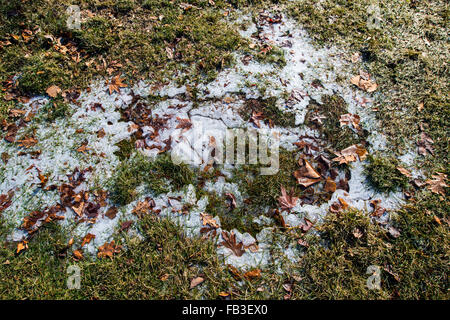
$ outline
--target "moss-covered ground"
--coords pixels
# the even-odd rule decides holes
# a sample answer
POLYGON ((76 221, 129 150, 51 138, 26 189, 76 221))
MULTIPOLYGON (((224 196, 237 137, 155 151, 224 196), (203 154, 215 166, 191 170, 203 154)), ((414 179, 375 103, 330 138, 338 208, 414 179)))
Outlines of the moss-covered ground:
MULTIPOLYGON (((434 140, 434 152, 420 157, 419 164, 429 177, 438 172, 449 175, 448 156, 449 91, 448 66, 448 28, 449 8, 446 1, 377 0, 382 15, 379 28, 368 28, 367 22, 373 15, 368 1, 303 1, 275 1, 306 29, 317 45, 334 45, 350 55, 357 52, 361 58, 355 65, 355 74, 362 68, 374 76, 378 84, 376 111, 381 130, 388 138, 388 151, 370 157, 365 172, 372 185, 381 192, 407 189, 409 201, 392 216, 393 226, 400 234, 392 233, 365 212, 350 209, 335 213, 330 212, 314 234, 280 228, 274 230, 297 242, 304 254, 299 264, 284 264, 285 273, 281 275, 271 270, 264 270, 260 277, 237 284, 236 277, 219 259, 213 241, 186 237, 178 227, 169 221, 150 215, 136 223, 143 237, 142 241, 121 231, 117 231, 117 243, 127 248, 111 258, 78 260, 72 254, 62 235, 66 230, 56 223, 49 223, 30 239, 27 249, 16 255, 17 244, 6 241, 6 221, 0 221, 0 299, 217 299, 225 293, 237 299, 448 299, 449 206, 446 194, 436 194, 426 188, 414 189, 398 171, 395 156, 415 147, 423 130, 434 140), (82 269, 82 290, 67 290, 67 267, 73 263, 82 269), (381 290, 369 290, 366 285, 370 265, 381 266, 381 290), (199 275, 205 279, 202 285, 190 289, 190 281, 199 275)), ((183 1, 143 0, 99 1, 0 0, 0 122, 10 120, 11 112, 27 96, 43 94, 52 84, 66 90, 86 88, 91 80, 121 73, 131 82, 150 77, 159 82, 174 78, 177 70, 194 82, 209 81, 220 70, 233 64, 232 53, 239 50, 253 52, 225 18, 237 8, 248 10, 275 5, 270 1, 203 1, 199 0, 185 1, 193 6, 186 9, 183 1), (73 4, 80 5, 83 21, 80 31, 67 29, 66 7, 73 4)), ((222 224, 228 229, 235 228, 255 234, 259 231, 248 217, 256 212, 252 203, 265 208, 274 208, 282 186, 300 189, 291 174, 297 164, 296 153, 282 152, 280 156, 280 172, 272 178, 255 175, 250 167, 236 172, 233 182, 240 182, 249 203, 244 209, 230 209, 225 197, 210 194, 209 211, 221 217, 222 224)), ((199 173, 183 166, 174 166, 164 153, 153 163, 133 154, 133 140, 120 142, 120 165, 108 188, 115 203, 126 204, 135 199, 136 186, 144 184, 155 193, 166 191, 168 179, 176 189, 190 183, 199 184, 199 173)), ((327 121, 321 134, 326 137, 331 151, 340 150, 364 139, 364 133, 359 135, 340 127, 337 115, 346 112, 339 97, 328 96, 322 105, 311 104, 311 110, 325 113, 327 121)), ((68 115, 63 101, 57 98, 46 109, 45 122, 68 115)), ((265 112, 278 116, 278 111, 269 100, 261 102, 265 112)), ((281 125, 292 125, 291 118, 276 117, 281 125)), ((268 62, 283 63, 276 50, 268 62)))

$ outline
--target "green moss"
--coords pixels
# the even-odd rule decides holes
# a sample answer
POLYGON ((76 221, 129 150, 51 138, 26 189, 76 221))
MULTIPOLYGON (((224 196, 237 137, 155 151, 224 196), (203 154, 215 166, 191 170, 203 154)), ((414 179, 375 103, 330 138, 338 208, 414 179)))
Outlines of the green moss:
POLYGON ((192 183, 194 178, 192 170, 186 164, 177 165, 173 164, 169 155, 165 154, 159 155, 156 159, 152 161, 146 156, 140 154, 136 154, 129 159, 123 161, 116 170, 115 174, 109 183, 109 187, 112 201, 119 204, 124 205, 132 201, 137 195, 136 188, 141 185, 153 193, 158 194, 170 191, 168 181, 176 191, 185 185, 192 183))
POLYGON ((247 121, 251 118, 253 112, 262 112, 266 120, 271 120, 275 125, 283 127, 291 127, 295 126, 295 114, 291 112, 281 110, 277 105, 277 97, 271 97, 266 99, 248 99, 244 105, 239 111, 242 118, 247 121))
POLYGON ((364 172, 370 184, 378 190, 385 192, 395 191, 399 188, 405 188, 408 183, 408 179, 397 170, 398 165, 399 167, 399 162, 396 158, 392 157, 387 157, 377 154, 373 155, 368 155, 368 164, 366 164, 364 172))
POLYGON ((233 182, 237 183, 245 192, 251 202, 250 207, 262 209, 266 206, 277 207, 280 194, 281 186, 285 187, 287 191, 293 187, 297 196, 302 193, 301 187, 297 183, 293 175, 294 171, 298 170, 299 166, 296 157, 296 153, 280 149, 279 156, 279 170, 277 174, 273 175, 259 175, 259 167, 252 165, 244 165, 236 169, 234 173, 233 182))
POLYGON ((130 139, 131 140, 126 139, 122 140, 115 145, 120 148, 119 149, 119 150, 114 152, 115 155, 118 156, 121 161, 128 159, 135 150, 135 143, 136 139, 133 135, 130 139))
POLYGON ((305 119, 305 124, 321 132, 329 148, 336 151, 341 150, 351 145, 359 143, 368 133, 364 132, 358 134, 354 132, 347 126, 341 126, 339 120, 341 115, 348 113, 347 109, 347 105, 343 98, 337 95, 324 95, 322 98, 322 105, 315 102, 310 103, 305 119), (321 124, 318 120, 314 119, 320 117, 321 124))
POLYGON ((28 94, 37 94, 45 92, 47 88, 54 84, 57 85, 63 86, 69 82, 67 73, 64 69, 65 64, 61 61, 61 57, 56 54, 46 58, 43 53, 34 54, 30 59, 27 59, 21 71, 21 75, 19 79, 19 87, 22 92, 28 94))
POLYGON ((113 30, 113 26, 111 22, 107 19, 102 17, 95 17, 90 19, 82 25, 82 29, 73 31, 75 39, 79 42, 80 47, 85 49, 91 53, 100 53, 108 50, 115 42, 119 40, 113 30))
POLYGON ((71 114, 71 107, 61 98, 55 98, 50 101, 40 109, 39 114, 41 115, 42 119, 46 121, 51 122, 56 121, 54 120, 59 119, 67 117, 71 114))

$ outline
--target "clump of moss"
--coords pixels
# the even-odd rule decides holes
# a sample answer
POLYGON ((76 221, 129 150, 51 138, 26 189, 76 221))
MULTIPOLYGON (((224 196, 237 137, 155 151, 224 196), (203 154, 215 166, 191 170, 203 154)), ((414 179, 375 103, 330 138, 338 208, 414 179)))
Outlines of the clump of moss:
POLYGON ((387 157, 378 154, 374 155, 368 155, 368 162, 365 166, 364 172, 370 184, 378 190, 384 192, 388 192, 396 190, 398 188, 402 188, 406 187, 408 183, 408 179, 397 170, 399 163, 397 159, 393 157, 387 157))
POLYGON ((67 73, 64 69, 65 64, 61 60, 59 55, 57 54, 48 57, 41 53, 37 53, 27 60, 22 68, 18 86, 21 92, 27 94, 37 94, 45 92, 45 90, 53 84, 57 84, 61 86, 69 82, 69 79, 67 73))
POLYGON ((71 108, 70 108, 69 104, 65 102, 62 98, 55 98, 50 101, 40 109, 40 116, 41 114, 43 120, 50 122, 52 122, 58 119, 64 118, 70 115, 71 108))
POLYGON ((266 99, 248 99, 243 107, 239 111, 242 118, 247 121, 251 118, 253 112, 262 112, 266 120, 271 120, 275 125, 283 127, 291 127, 295 126, 295 114, 291 112, 281 110, 277 105, 277 97, 271 97, 266 99))
POLYGON ((105 18, 101 17, 93 17, 82 25, 82 30, 74 30, 74 37, 78 42, 81 48, 85 49, 91 53, 100 53, 105 51, 109 49, 114 43, 114 42, 119 40, 116 36, 112 29, 113 27, 111 22, 105 18))
POLYGON ((200 197, 204 193, 208 196, 208 204, 206 208, 207 213, 213 216, 219 216, 222 229, 227 230, 237 229, 243 233, 247 232, 253 236, 254 236, 262 230, 262 227, 253 221, 255 214, 250 211, 249 208, 245 205, 238 208, 232 208, 230 205, 230 200, 223 196, 211 193, 199 192, 200 197))
POLYGON ((275 47, 274 46, 271 50, 266 53, 257 52, 256 56, 255 57, 258 62, 272 64, 278 65, 281 69, 282 68, 286 65, 285 55, 284 57, 284 52, 281 48, 275 47))
POLYGON ((130 158, 131 154, 135 151, 135 143, 136 139, 133 135, 129 140, 127 139, 122 140, 115 145, 119 148, 119 150, 114 152, 115 155, 122 161, 126 159, 130 158))
POLYGON ((293 175, 294 171, 298 170, 299 166, 296 157, 296 153, 281 149, 279 153, 279 171, 274 175, 260 175, 259 167, 254 165, 244 165, 236 169, 234 174, 233 181, 242 187, 251 202, 251 207, 256 208, 261 208, 266 206, 275 207, 277 206, 278 200, 277 200, 280 195, 281 186, 285 187, 287 191, 293 187, 297 196, 302 193, 301 187, 297 183, 293 175))
POLYGON ((296 286, 296 294, 307 298, 332 299, 350 299, 389 298, 385 283, 381 285, 382 290, 371 290, 365 285, 370 274, 366 274, 368 267, 372 265, 382 266, 386 263, 385 256, 385 245, 382 239, 383 230, 371 222, 367 215, 357 210, 350 210, 339 214, 329 213, 326 217, 323 224, 319 227, 320 240, 314 236, 307 237, 309 246, 301 261, 301 268, 302 286, 296 286))
POLYGON ((136 197, 137 193, 136 188, 142 184, 151 192, 158 194, 170 191, 169 182, 172 187, 177 190, 185 185, 193 183, 194 175, 191 169, 186 164, 175 165, 171 160, 169 155, 165 154, 159 155, 156 159, 152 161, 145 156, 140 154, 136 154, 129 159, 124 161, 118 167, 114 175, 109 183, 109 187, 112 201, 119 204, 124 205, 130 202, 136 197))
POLYGON ((324 95, 322 98, 322 104, 320 104, 313 102, 309 105, 309 108, 305 118, 305 124, 318 130, 324 137, 328 146, 337 151, 344 149, 351 145, 359 143, 361 139, 365 137, 368 133, 364 132, 358 134, 354 132, 347 126, 341 126, 339 120, 341 115, 347 113, 347 105, 343 98, 338 95, 324 95), (320 117, 320 122, 314 118, 320 117))

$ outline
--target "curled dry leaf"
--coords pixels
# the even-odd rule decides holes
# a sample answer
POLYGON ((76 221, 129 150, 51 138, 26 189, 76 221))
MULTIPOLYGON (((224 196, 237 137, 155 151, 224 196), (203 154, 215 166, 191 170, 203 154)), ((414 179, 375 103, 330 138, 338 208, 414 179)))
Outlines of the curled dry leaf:
POLYGON ((83 254, 81 250, 77 250, 73 251, 73 256, 78 260, 84 259, 83 258, 83 254))
POLYGON ((349 162, 353 162, 357 160, 358 157, 360 161, 362 161, 367 157, 367 153, 366 149, 361 146, 356 145, 352 145, 352 146, 346 148, 338 152, 335 152, 336 158, 332 159, 334 161, 339 162, 339 164, 348 164, 349 162))
POLYGON ((30 148, 32 146, 34 146, 38 142, 35 138, 31 137, 28 137, 17 141, 21 147, 30 148))
POLYGON ((113 254, 118 253, 121 251, 121 246, 117 245, 115 245, 115 241, 113 239, 110 243, 106 242, 101 246, 98 248, 98 252, 97 254, 98 258, 110 257, 111 259, 113 256, 113 254))
POLYGON ((259 269, 254 269, 249 271, 245 273, 244 272, 244 277, 250 280, 255 279, 261 277, 261 270, 259 269))
POLYGON ((437 175, 432 175, 433 179, 429 179, 424 183, 429 184, 428 189, 434 193, 439 194, 440 194, 445 197, 445 188, 449 187, 445 182, 447 179, 447 175, 446 175, 442 173, 437 173, 437 175))
POLYGON ((225 195, 230 201, 230 208, 232 209, 236 208, 237 204, 236 203, 236 199, 234 195, 235 194, 229 193, 225 193, 225 195))
POLYGON ((418 153, 421 155, 426 156, 428 151, 431 155, 434 155, 434 150, 433 146, 434 142, 428 134, 424 132, 421 132, 419 141, 417 142, 418 148, 418 153))
POLYGON ((373 92, 376 90, 378 86, 375 82, 370 79, 367 80, 362 77, 363 76, 358 75, 351 78, 351 83, 358 87, 359 88, 367 92, 373 92))
POLYGON ((108 209, 105 214, 105 216, 106 216, 110 219, 114 219, 116 217, 118 210, 118 208, 114 206, 113 206, 109 208, 108 209))
POLYGON ((208 214, 204 213, 201 213, 200 215, 202 220, 203 226, 209 225, 211 227, 216 229, 220 227, 219 226, 216 221, 217 220, 214 220, 212 216, 208 214))
POLYGON ((406 169, 402 167, 397 167, 396 169, 403 175, 409 178, 412 176, 410 171, 409 171, 406 169))
POLYGON ((184 132, 188 130, 192 127, 192 124, 189 118, 185 119, 183 119, 178 117, 176 118, 179 123, 176 128, 176 129, 180 128, 184 129, 181 131, 184 132))
POLYGON ((22 241, 18 243, 16 252, 17 254, 24 250, 28 249, 28 241, 24 240, 25 241, 22 241))
POLYGON ((96 237, 94 234, 89 233, 87 234, 83 237, 81 246, 82 248, 85 244, 89 244, 91 241, 92 240, 96 237))
POLYGON ((297 179, 297 183, 303 186, 304 187, 308 187, 320 181, 320 175, 311 165, 306 159, 299 159, 299 163, 301 167, 301 168, 293 173, 294 177, 297 179))

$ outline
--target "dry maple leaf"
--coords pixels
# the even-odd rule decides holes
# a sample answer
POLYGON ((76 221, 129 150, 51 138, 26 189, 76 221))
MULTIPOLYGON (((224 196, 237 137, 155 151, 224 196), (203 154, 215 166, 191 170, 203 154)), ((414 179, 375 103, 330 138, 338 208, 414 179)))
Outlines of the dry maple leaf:
POLYGON ((293 196, 294 191, 293 188, 291 190, 289 194, 287 194, 285 189, 282 185, 281 188, 281 195, 278 199, 279 204, 280 204, 282 210, 286 210, 288 211, 296 206, 296 204, 299 198, 293 196))
POLYGON ((320 181, 320 175, 311 165, 306 159, 301 159, 300 157, 299 162, 301 168, 293 173, 294 177, 297 179, 297 183, 303 186, 304 187, 308 187, 320 181))
POLYGON ((96 236, 93 234, 89 233, 87 234, 83 237, 81 246, 82 248, 85 244, 89 244, 96 236))
POLYGON ((46 91, 47 94, 51 97, 55 98, 57 97, 60 92, 61 94, 61 89, 57 86, 55 85, 53 85, 49 87, 46 91))
POLYGON ((226 247, 230 249, 235 255, 239 257, 241 256, 246 252, 243 248, 243 244, 242 242, 238 243, 236 243, 236 235, 232 232, 228 233, 224 231, 222 231, 222 237, 224 240, 221 244, 226 247))
POLYGON ((12 203, 12 201, 11 200, 14 195, 14 191, 10 190, 7 194, 0 194, 0 212, 1 212, 8 208, 12 203))
POLYGON ((447 179, 447 175, 446 175, 442 173, 437 173, 437 175, 432 175, 433 180, 429 179, 425 181, 427 182, 424 182, 429 185, 428 189, 432 191, 433 193, 440 194, 445 197, 445 189, 443 188, 449 187, 445 182, 447 179))
POLYGON ((334 161, 339 162, 339 164, 348 164, 349 162, 353 162, 357 160, 358 157, 360 161, 362 161, 366 158, 367 154, 367 153, 366 149, 360 146, 356 145, 353 145, 349 147, 342 150, 338 152, 335 152, 336 158, 332 159, 334 161))
POLYGON ((213 228, 219 228, 219 226, 216 221, 217 220, 214 220, 212 216, 208 214, 204 213, 200 213, 201 218, 202 220, 203 226, 209 225, 210 226, 213 228))
POLYGON ((125 87, 128 85, 122 82, 125 79, 121 78, 120 79, 120 75, 116 75, 118 76, 112 78, 110 83, 109 84, 109 93, 111 94, 115 91, 118 93, 120 93, 120 88, 125 87))
POLYGON ((118 211, 118 208, 114 206, 113 206, 109 208, 108 209, 105 214, 105 217, 106 215, 109 219, 113 219, 115 218, 118 211))
POLYGON ((368 92, 372 92, 376 90, 378 86, 375 82, 369 79, 367 80, 365 80, 362 76, 358 75, 351 78, 351 83, 355 85, 361 89, 368 92))

